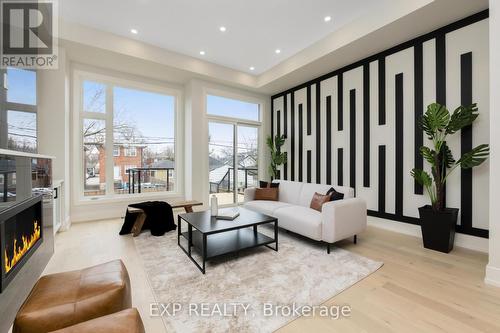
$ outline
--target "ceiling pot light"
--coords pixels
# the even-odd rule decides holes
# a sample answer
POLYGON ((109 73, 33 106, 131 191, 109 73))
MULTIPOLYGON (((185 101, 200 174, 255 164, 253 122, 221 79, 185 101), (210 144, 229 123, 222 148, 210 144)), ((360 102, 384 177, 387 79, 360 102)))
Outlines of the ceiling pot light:
POLYGON ((138 34, 138 30, 133 28, 134 29, 132 29, 129 31, 133 34, 138 34))
POLYGON ((331 19, 331 16, 326 16, 324 19, 325 22, 327 22, 331 21, 332 17, 331 19))
POLYGON ((201 55, 205 55, 205 51, 200 51, 199 54, 201 55))
POLYGON ((280 49, 276 49, 275 52, 276 54, 280 54, 281 52, 281 50, 280 49))
POLYGON ((225 32, 227 30, 225 26, 222 26, 218 29, 222 32, 225 32))
POLYGON ((251 70, 249 71, 254 71, 255 69, 256 68, 252 66, 248 68, 251 70))

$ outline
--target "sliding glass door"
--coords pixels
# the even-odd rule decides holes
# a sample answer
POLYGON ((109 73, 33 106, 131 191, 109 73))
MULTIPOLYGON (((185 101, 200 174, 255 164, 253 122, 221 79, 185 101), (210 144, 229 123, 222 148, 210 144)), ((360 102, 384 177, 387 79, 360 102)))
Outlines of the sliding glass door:
POLYGON ((259 129, 258 127, 243 125, 237 125, 237 140, 236 140, 238 168, 237 177, 237 186, 236 190, 238 203, 242 203, 244 198, 244 189, 251 187, 258 187, 258 145, 259 129))
POLYGON ((260 102, 228 98, 215 95, 206 95, 206 111, 208 119, 209 182, 210 196, 216 196, 220 206, 233 205, 244 202, 244 190, 249 187, 254 187, 258 185, 258 175, 261 116, 261 106, 260 102))
POLYGON ((259 128, 255 126, 245 125, 229 122, 209 121, 209 175, 210 195, 216 196, 220 205, 231 205, 243 202, 244 195, 244 190, 249 187, 255 187, 258 183, 258 148, 259 128))
POLYGON ((229 123, 209 122, 209 177, 210 193, 218 198, 219 205, 230 205, 235 203, 235 176, 234 172, 235 158, 235 132, 234 124, 229 123))

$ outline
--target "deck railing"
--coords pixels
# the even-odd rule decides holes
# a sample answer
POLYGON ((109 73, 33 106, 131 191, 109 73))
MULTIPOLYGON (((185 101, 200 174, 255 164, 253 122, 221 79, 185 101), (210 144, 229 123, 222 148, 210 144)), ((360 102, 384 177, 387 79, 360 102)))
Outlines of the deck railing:
POLYGON ((151 186, 154 188, 158 187, 161 188, 165 187, 166 191, 170 191, 173 187, 171 184, 171 180, 173 180, 173 175, 170 174, 176 169, 172 168, 148 167, 144 167, 142 168, 135 168, 127 169, 126 172, 128 175, 128 193, 136 193, 142 193, 143 187, 148 186, 149 190, 151 186), (166 171, 166 176, 165 174, 166 181, 164 182, 156 177, 152 177, 152 172, 156 172, 158 171, 166 171), (149 177, 149 183, 148 181, 147 181, 149 177), (155 180, 153 182, 150 180, 155 180))
MULTIPOLYGON (((230 167, 222 179, 218 182, 210 182, 210 193, 224 193, 231 192, 234 185, 234 168, 230 167)), ((244 171, 244 181, 241 188, 238 185, 238 192, 242 192, 250 186, 254 186, 257 185, 248 181, 251 179, 255 179, 258 175, 258 168, 238 168, 239 171, 244 171)))

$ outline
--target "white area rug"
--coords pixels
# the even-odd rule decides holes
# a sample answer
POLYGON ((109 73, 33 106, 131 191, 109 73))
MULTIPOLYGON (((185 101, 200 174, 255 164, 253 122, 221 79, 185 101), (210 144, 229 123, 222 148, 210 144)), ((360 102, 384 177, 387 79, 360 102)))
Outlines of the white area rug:
POLYGON ((285 312, 269 316, 271 310, 280 305, 290 307, 294 304, 301 306, 318 306, 342 291, 352 286, 380 268, 383 264, 336 247, 328 255, 324 245, 282 232, 279 235, 279 253, 265 247, 248 250, 240 254, 218 258, 214 261, 209 260, 205 276, 199 271, 177 244, 177 232, 173 231, 163 237, 153 237, 147 231, 135 238, 136 247, 143 260, 146 271, 157 302, 162 304, 152 309, 156 315, 163 311, 163 319, 168 332, 272 332, 297 317, 285 312), (178 311, 173 314, 174 306, 178 311))

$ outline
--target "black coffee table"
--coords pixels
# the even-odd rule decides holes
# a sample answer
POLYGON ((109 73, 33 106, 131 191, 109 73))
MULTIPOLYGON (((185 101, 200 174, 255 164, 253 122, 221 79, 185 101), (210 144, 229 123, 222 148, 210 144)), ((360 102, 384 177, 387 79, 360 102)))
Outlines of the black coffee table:
POLYGON ((219 220, 211 216, 209 211, 179 214, 178 219, 178 244, 203 274, 205 274, 205 263, 209 259, 223 255, 261 246, 265 246, 278 252, 278 221, 276 218, 242 208, 238 208, 240 213, 238 217, 232 221, 224 220, 219 220), (258 225, 274 223, 274 239, 259 232, 258 231, 258 225), (192 248, 202 256, 202 263, 200 264, 192 257, 192 248), (187 239, 188 244, 187 249, 181 245, 181 236, 187 239), (188 228, 187 232, 182 232, 182 221, 186 222, 188 228), (274 248, 268 245, 274 243, 274 248))

